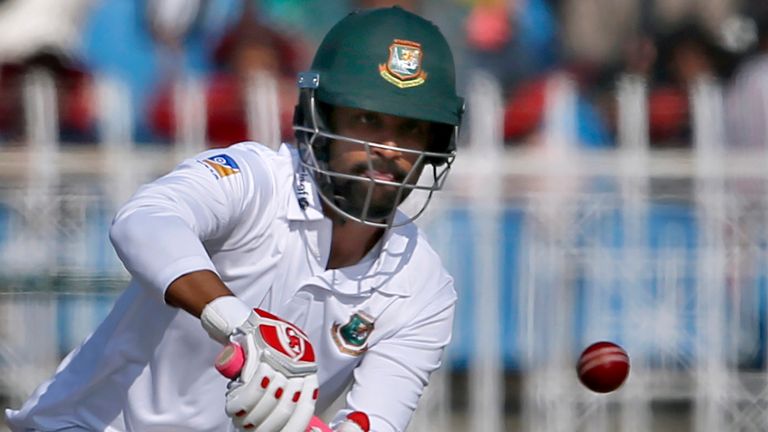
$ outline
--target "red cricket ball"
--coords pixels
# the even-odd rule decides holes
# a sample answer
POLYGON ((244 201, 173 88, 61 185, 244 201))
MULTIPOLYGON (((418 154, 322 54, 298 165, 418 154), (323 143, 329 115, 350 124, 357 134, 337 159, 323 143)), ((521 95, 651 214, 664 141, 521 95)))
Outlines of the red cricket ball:
POLYGON ((614 343, 606 341, 601 341, 592 344, 583 351, 579 359, 577 367, 577 371, 579 379, 586 387, 595 392, 600 393, 606 393, 614 391, 622 385, 628 376, 630 366, 629 357, 621 347, 614 343))

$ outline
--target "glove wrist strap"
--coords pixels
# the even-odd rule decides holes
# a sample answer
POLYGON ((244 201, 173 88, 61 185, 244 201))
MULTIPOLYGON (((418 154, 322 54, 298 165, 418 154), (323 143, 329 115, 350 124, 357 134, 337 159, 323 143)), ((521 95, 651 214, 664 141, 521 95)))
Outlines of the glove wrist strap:
POLYGON ((211 338, 222 344, 229 344, 229 337, 236 328, 243 324, 247 320, 253 310, 240 299, 234 296, 223 296, 215 299, 206 305, 201 314, 200 319, 203 327, 211 338))

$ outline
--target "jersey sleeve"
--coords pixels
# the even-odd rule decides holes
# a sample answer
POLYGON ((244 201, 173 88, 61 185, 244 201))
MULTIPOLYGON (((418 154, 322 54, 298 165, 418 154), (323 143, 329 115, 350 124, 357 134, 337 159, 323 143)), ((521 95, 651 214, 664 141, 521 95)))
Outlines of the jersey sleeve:
POLYGON ((144 186, 118 211, 110 230, 110 238, 119 257, 131 275, 162 300, 169 284, 181 275, 199 270, 216 271, 203 243, 232 231, 244 215, 251 217, 266 216, 274 193, 274 180, 267 162, 255 152, 235 147, 224 150, 212 150, 185 161, 168 174, 144 186))
POLYGON ((332 421, 332 425, 344 419, 346 415, 353 411, 362 411, 369 415, 372 431, 381 432, 395 432, 405 431, 433 371, 439 368, 444 350, 451 338, 456 298, 452 284, 439 292, 442 294, 436 299, 410 323, 391 337, 380 341, 366 352, 360 365, 355 369, 353 384, 347 396, 347 407, 339 412, 332 421))

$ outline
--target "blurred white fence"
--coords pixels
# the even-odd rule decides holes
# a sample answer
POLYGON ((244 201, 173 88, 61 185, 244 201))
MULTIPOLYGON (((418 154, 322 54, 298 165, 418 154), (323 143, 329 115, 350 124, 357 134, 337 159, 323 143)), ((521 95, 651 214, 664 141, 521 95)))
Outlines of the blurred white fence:
MULTIPOLYGON (((444 368, 437 373, 410 429, 414 431, 568 431, 613 432, 680 431, 709 432, 768 430, 767 278, 768 268, 768 153, 735 154, 724 147, 719 89, 715 84, 702 81, 693 93, 695 139, 693 151, 650 151, 648 145, 644 87, 642 81, 628 77, 618 85, 620 142, 616 150, 586 151, 576 145, 573 83, 563 76, 552 79, 541 147, 511 150, 501 144, 499 91, 490 79, 479 76, 466 93, 470 95, 467 133, 446 191, 439 196, 421 221, 456 279, 460 297, 455 334, 444 368), (573 365, 581 348, 598 339, 613 340, 625 346, 633 362, 630 378, 621 390, 609 395, 593 395, 578 384, 573 365)), ((0 148, 0 391, 7 406, 16 406, 104 316, 127 277, 108 244, 105 234, 114 211, 138 185, 159 175, 204 145, 205 129, 194 83, 186 85, 184 132, 188 147, 138 146, 129 141, 126 92, 107 82, 98 94, 103 107, 102 146, 60 148, 50 127, 50 87, 43 80, 29 85, 30 146, 0 148)), ((274 109, 258 106, 259 97, 251 95, 249 125, 276 124, 274 109)), ((253 87, 254 95, 269 82, 263 80, 253 87)))

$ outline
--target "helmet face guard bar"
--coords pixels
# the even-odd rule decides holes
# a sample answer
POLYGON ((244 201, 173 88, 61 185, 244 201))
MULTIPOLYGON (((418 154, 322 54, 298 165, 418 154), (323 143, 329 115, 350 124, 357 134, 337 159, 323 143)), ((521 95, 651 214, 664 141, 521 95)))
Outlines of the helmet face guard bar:
MULTIPOLYGON (((319 75, 314 73, 304 73, 299 76, 300 97, 293 128, 297 138, 302 167, 313 173, 315 179, 319 184, 320 196, 324 203, 344 217, 366 225, 385 228, 404 225, 412 221, 425 212, 434 192, 442 189, 456 155, 454 149, 444 153, 401 148, 357 139, 335 134, 325 129, 318 108, 314 90, 319 84, 319 75), (374 171, 372 149, 378 148, 416 156, 416 161, 402 181, 392 181, 338 172, 328 168, 327 148, 329 141, 342 141, 359 145, 366 151, 369 170, 374 171), (341 203, 345 199, 334 192, 333 179, 358 182, 365 185, 366 191, 364 202, 359 212, 353 212, 341 203), (372 218, 370 213, 374 190, 377 187, 397 188, 391 210, 387 216, 372 218), (419 209, 413 214, 403 220, 394 221, 397 209, 402 201, 414 190, 424 191, 426 196, 419 209), (431 184, 419 184, 419 177, 425 165, 431 165, 431 184)), ((455 140, 458 135, 458 127, 454 125, 451 139, 455 140)))

